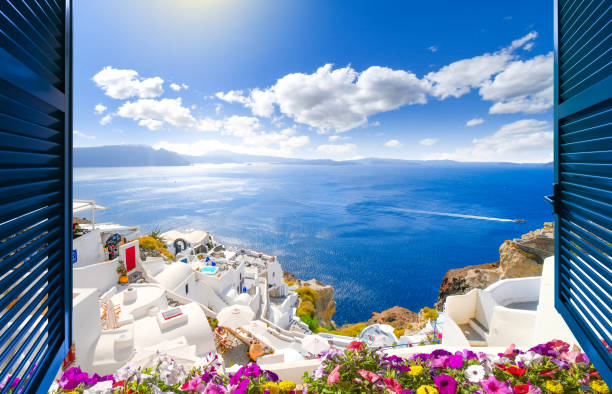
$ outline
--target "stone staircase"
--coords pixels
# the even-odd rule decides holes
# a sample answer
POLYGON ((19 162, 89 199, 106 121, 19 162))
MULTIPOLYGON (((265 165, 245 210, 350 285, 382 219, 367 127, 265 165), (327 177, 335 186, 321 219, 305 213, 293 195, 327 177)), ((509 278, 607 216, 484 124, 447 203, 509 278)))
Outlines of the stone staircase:
POLYGON ((471 318, 467 324, 463 324, 459 325, 460 328, 468 341, 472 347, 483 347, 487 346, 486 337, 488 334, 488 328, 483 324, 475 318, 471 318))

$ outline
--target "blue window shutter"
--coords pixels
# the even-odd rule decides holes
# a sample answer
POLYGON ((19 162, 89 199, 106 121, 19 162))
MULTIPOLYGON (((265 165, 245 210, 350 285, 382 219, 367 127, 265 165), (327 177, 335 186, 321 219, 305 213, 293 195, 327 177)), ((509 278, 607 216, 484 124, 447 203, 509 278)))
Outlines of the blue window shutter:
POLYGON ((608 383, 612 382, 612 326, 612 86, 612 0, 557 0, 555 4, 555 200, 556 234, 555 238, 556 284, 555 305, 602 376, 608 383))
POLYGON ((13 385, 17 393, 47 392, 71 344, 72 259, 72 119, 71 83, 72 77, 71 6, 69 0, 0 0, 0 382, 7 383, 0 392, 4 393, 13 385))

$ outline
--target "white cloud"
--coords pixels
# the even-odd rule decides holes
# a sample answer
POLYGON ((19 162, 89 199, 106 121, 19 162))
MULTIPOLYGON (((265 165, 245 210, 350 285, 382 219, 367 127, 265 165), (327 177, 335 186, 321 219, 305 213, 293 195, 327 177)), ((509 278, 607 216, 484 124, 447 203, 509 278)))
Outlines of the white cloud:
POLYGON ((218 103, 216 104, 215 105, 215 112, 218 116, 219 115, 223 108, 223 104, 218 103))
POLYGON ((157 149, 162 148, 183 154, 196 155, 201 155, 209 152, 222 150, 236 153, 262 155, 282 157, 295 157, 295 151, 310 144, 310 138, 305 135, 295 136, 285 132, 266 133, 262 132, 250 135, 239 140, 239 143, 229 143, 220 141, 216 139, 204 139, 195 141, 191 143, 174 143, 163 141, 153 147, 157 149))
POLYGON ((226 93, 222 92, 218 92, 214 95, 219 99, 230 103, 237 103, 246 104, 248 101, 248 97, 244 96, 244 92, 241 90, 231 90, 226 93))
POLYGON ((524 50, 529 51, 532 49, 535 44, 534 42, 530 42, 526 44, 525 44, 523 48, 524 50))
POLYGON ((537 37, 537 33, 531 32, 520 39, 514 40, 510 46, 501 50, 491 54, 487 53, 482 55, 456 61, 443 67, 437 71, 428 73, 425 78, 430 81, 432 85, 432 94, 442 99, 452 96, 457 98, 468 93, 474 88, 478 88, 490 79, 494 75, 503 71, 509 62, 513 60, 516 56, 513 51, 524 45, 537 37))
POLYGON ((180 91, 181 87, 181 86, 175 83, 171 83, 170 86, 171 89, 175 91, 180 91))
POLYGON ((466 126, 471 127, 482 124, 485 122, 483 118, 474 118, 466 122, 466 126))
POLYGON ((402 143, 399 140, 393 139, 388 141, 385 144, 386 147, 395 148, 402 147, 402 143))
POLYGON ((163 80, 159 77, 145 78, 141 78, 136 71, 127 69, 116 69, 108 65, 92 77, 97 86, 104 90, 106 95, 116 99, 127 99, 131 97, 148 98, 159 97, 163 92, 163 80))
POLYGON ((181 83, 181 87, 186 90, 189 89, 189 85, 183 83, 182 85, 181 83))
POLYGON ((245 105, 252 110, 253 115, 265 117, 270 117, 274 114, 274 110, 275 96, 273 91, 267 90, 253 89, 250 93, 249 101, 245 105))
POLYGON ((427 48, 432 52, 434 52, 434 53, 438 51, 439 47, 437 46, 433 45, 427 48))
POLYGON ((96 137, 94 136, 88 135, 75 129, 73 131, 73 135, 77 137, 88 139, 96 139, 96 137))
POLYGON ((163 126, 163 122, 158 120, 150 119, 141 119, 138 124, 141 126, 147 127, 150 130, 155 131, 160 130, 163 126))
POLYGON ((197 123, 195 127, 198 131, 202 131, 209 132, 219 131, 223 125, 223 122, 219 120, 211 119, 213 118, 206 118, 198 119, 197 123))
POLYGON ((112 120, 112 115, 110 114, 108 114, 101 118, 101 120, 99 122, 100 125, 105 125, 109 124, 112 120))
POLYGON ((437 138, 426 138, 419 141, 419 144, 426 146, 431 146, 437 143, 440 140, 437 138))
POLYGON ((527 113, 537 113, 545 111, 553 106, 553 83, 554 79, 553 66, 554 59, 552 51, 546 55, 541 55, 525 61, 519 60, 511 63, 492 80, 483 84, 479 91, 483 99, 495 102, 488 112, 493 114, 522 112, 527 113))
POLYGON ((223 134, 227 134, 242 138, 246 137, 253 136, 260 127, 260 123, 258 119, 254 117, 242 116, 234 115, 224 120, 224 125, 223 134))
POLYGON ((100 103, 99 102, 94 108, 95 113, 99 115, 100 115, 106 111, 107 109, 107 107, 100 103))
POLYGON ((327 144, 319 145, 316 150, 320 153, 330 156, 333 158, 340 156, 345 156, 349 154, 353 154, 357 148, 355 144, 349 143, 343 144, 327 144))
POLYGON ((140 99, 133 102, 126 102, 118 109, 117 114, 122 117, 136 120, 140 120, 139 125, 147 127, 151 130, 159 130, 164 122, 174 126, 191 127, 196 124, 196 120, 191 114, 189 108, 183 107, 180 97, 175 99, 163 99, 159 100, 147 99, 140 99))
POLYGON ((337 142, 343 140, 349 139, 350 137, 339 135, 332 135, 328 137, 328 140, 331 142, 337 142))
POLYGON ((426 94, 429 87, 428 82, 419 79, 411 72, 383 67, 373 66, 360 73, 349 67, 334 69, 331 64, 326 64, 312 74, 295 73, 286 75, 278 80, 275 85, 267 89, 252 89, 248 97, 241 91, 218 92, 216 96, 220 99, 229 102, 238 102, 251 109, 254 115, 268 117, 273 116, 275 104, 279 107, 281 113, 300 123, 306 124, 323 132, 333 130, 341 132, 366 124, 369 116, 381 112, 389 111, 408 104, 426 104, 426 94))
POLYGON ((425 159, 446 159, 462 161, 484 161, 533 162, 547 162, 552 160, 553 142, 553 135, 552 128, 549 122, 532 119, 523 119, 503 126, 493 134, 482 138, 473 139, 471 146, 459 148, 452 152, 427 155, 425 159))

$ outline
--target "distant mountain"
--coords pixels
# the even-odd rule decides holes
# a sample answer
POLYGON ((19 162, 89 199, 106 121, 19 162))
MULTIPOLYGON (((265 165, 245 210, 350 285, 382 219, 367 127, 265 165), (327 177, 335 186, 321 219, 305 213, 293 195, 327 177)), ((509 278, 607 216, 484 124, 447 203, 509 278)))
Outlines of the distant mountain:
POLYGON ((489 166, 493 165, 506 166, 516 166, 552 168, 554 163, 529 163, 523 164, 504 162, 460 162, 449 160, 435 160, 431 161, 378 158, 366 158, 344 161, 337 161, 326 159, 301 159, 233 153, 228 151, 212 151, 200 156, 183 155, 162 149, 157 150, 145 145, 117 145, 73 149, 74 167, 109 167, 132 166, 183 166, 202 163, 218 164, 231 163, 260 163, 306 165, 417 165, 440 166, 458 165, 465 166, 489 166))
POLYGON ((140 166, 183 166, 192 164, 185 158, 177 153, 162 149, 156 150, 149 146, 141 145, 116 145, 114 146, 86 147, 73 149, 73 165, 76 167, 107 167, 140 166))

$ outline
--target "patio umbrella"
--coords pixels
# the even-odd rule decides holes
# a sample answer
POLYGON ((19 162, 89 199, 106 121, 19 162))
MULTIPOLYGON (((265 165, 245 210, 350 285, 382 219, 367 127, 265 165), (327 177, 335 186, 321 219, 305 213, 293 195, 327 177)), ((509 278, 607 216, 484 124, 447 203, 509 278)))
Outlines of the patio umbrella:
POLYGON ((231 329, 235 329, 245 325, 252 321, 254 317, 254 313, 248 306, 242 305, 234 305, 223 308, 217 315, 218 324, 223 327, 227 327, 231 329))
POLYGON ((319 354, 324 351, 328 350, 330 347, 328 340, 319 335, 306 335, 302 340, 302 346, 304 350, 310 353, 315 355, 319 354))

